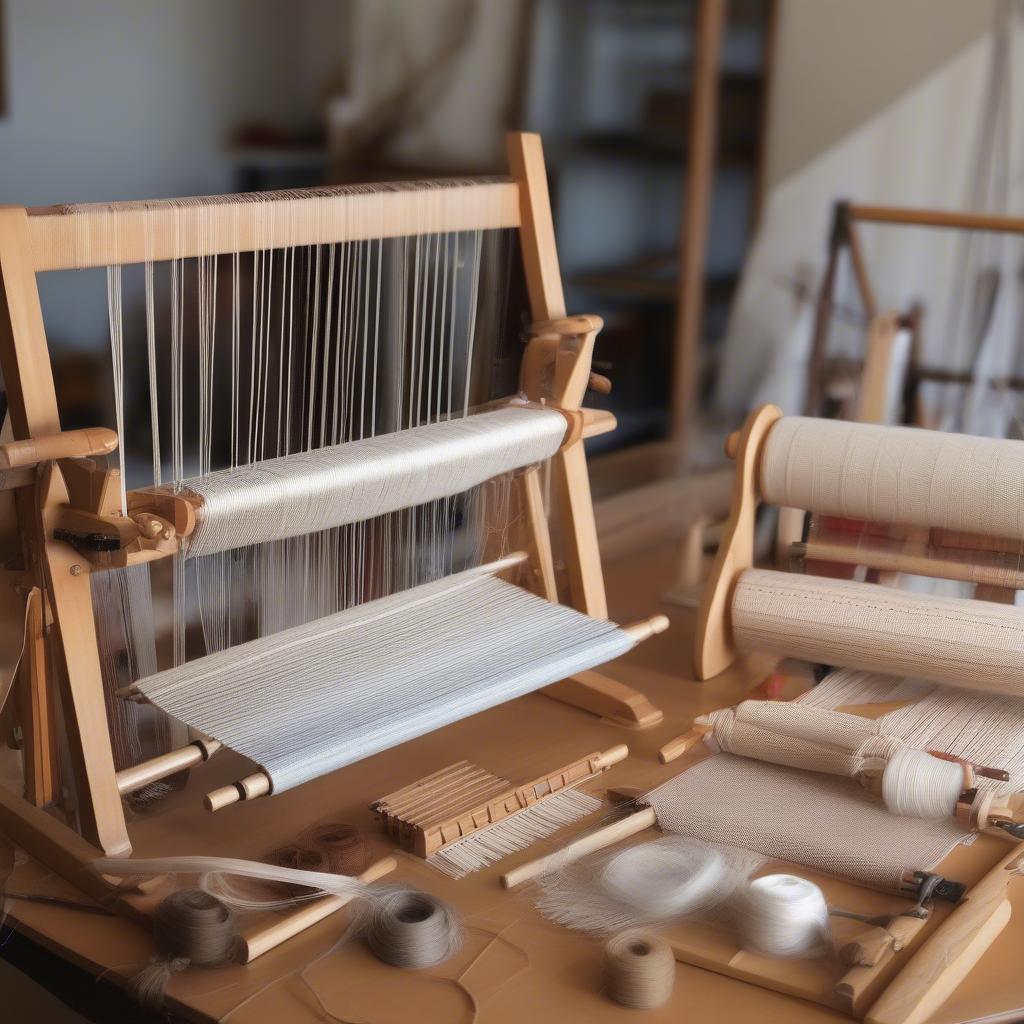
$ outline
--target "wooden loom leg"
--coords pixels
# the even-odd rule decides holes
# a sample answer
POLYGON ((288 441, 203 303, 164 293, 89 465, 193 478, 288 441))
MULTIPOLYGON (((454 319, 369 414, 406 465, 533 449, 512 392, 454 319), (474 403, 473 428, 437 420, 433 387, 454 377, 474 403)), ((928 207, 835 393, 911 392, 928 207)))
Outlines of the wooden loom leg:
POLYGON ((525 547, 529 557, 528 563, 533 574, 531 590, 550 601, 557 602, 558 598, 549 528, 541 484, 539 467, 535 466, 528 469, 517 478, 525 526, 525 547))
POLYGON ((0 786, 0 830, 6 838, 36 861, 48 868, 101 905, 120 912, 145 925, 149 926, 148 905, 155 901, 151 898, 117 891, 115 885, 90 867, 91 863, 102 856, 101 851, 42 809, 36 807, 0 786))
POLYGON ((40 591, 35 587, 30 594, 27 603, 25 649, 19 680, 19 697, 25 782, 25 798, 40 808, 57 799, 56 729, 50 676, 47 671, 43 622, 44 611, 40 591))
MULTIPOLYGON (((532 318, 537 322, 553 322, 566 315, 541 139, 533 133, 511 133, 507 139, 508 168, 520 187, 521 247, 532 318)), ((572 606, 596 618, 607 618, 608 612, 584 447, 581 439, 556 454, 552 460, 572 606)), ((548 696, 635 728, 658 723, 663 715, 638 691, 596 672, 585 672, 541 690, 548 696)), ((580 410, 589 380, 594 339, 602 323, 594 317, 591 327, 571 349, 543 348, 545 353, 555 352, 554 404, 566 410, 580 410)), ((524 359, 524 389, 529 397, 537 401, 539 381, 524 359)), ((535 515, 543 515, 538 480, 524 485, 539 490, 526 496, 535 515)), ((546 536, 546 530, 535 529, 534 537, 546 536)))
POLYGON ((641 692, 598 671, 584 671, 545 688, 540 691, 551 698, 598 715, 616 724, 636 729, 648 728, 659 724, 663 719, 663 712, 652 704, 641 692))
MULTIPOLYGON (((77 804, 83 835, 110 856, 127 855, 132 851, 117 783, 105 706, 89 576, 76 552, 68 545, 52 540, 43 540, 47 589, 60 641, 51 645, 60 684, 68 744, 75 775, 77 804)), ((41 487, 44 496, 41 530, 43 538, 52 532, 51 524, 63 495, 66 501, 66 490, 53 462, 47 465, 41 487)))
MULTIPOLYGON (((58 504, 68 501, 67 490, 53 463, 48 464, 38 488, 20 488, 16 497, 26 567, 51 602, 58 634, 51 636, 51 660, 62 682, 64 715, 75 771, 79 813, 84 834, 111 855, 131 852, 122 805, 117 789, 104 703, 88 575, 80 569, 73 577, 71 566, 78 561, 71 548, 44 540, 51 533, 58 504)), ((11 425, 16 441, 59 435, 60 421, 35 272, 26 209, 3 206, 0 210, 0 357, 7 393, 11 425)))

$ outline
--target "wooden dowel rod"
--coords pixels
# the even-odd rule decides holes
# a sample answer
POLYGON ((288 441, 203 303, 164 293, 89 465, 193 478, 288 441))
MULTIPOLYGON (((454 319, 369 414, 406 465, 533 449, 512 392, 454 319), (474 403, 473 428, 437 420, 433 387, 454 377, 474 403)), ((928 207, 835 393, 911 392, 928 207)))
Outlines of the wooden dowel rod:
POLYGON ((270 794, 272 790, 271 779, 263 772, 256 772, 230 785, 222 787, 207 793, 204 802, 207 810, 213 812, 243 800, 253 799, 270 794))
POLYGON ((704 738, 710 730, 700 727, 695 727, 687 733, 670 741, 660 748, 658 754, 659 760, 662 764, 666 764, 684 755, 697 746, 704 738))
POLYGON ((849 204, 848 209, 849 217, 855 221, 895 224, 924 227, 985 231, 1003 233, 1024 233, 1024 218, 964 212, 916 208, 887 207, 855 204, 849 204))
POLYGON ((1017 569, 1009 559, 1000 559, 989 553, 987 560, 951 557, 940 553, 930 554, 924 545, 906 545, 912 550, 899 550, 868 545, 846 544, 811 539, 804 543, 792 545, 791 553, 812 560, 864 566, 873 569, 914 574, 975 583, 984 583, 1015 589, 1024 589, 1024 569, 1017 569))
POLYGON ((618 744, 600 753, 594 760, 595 767, 605 770, 625 760, 629 754, 629 747, 625 744, 618 744))
POLYGON ((657 819, 655 811, 651 808, 645 808, 627 817, 581 837, 552 854, 546 855, 521 865, 502 875, 502 885, 507 889, 514 888, 558 866, 564 866, 590 853, 595 852, 656 825, 657 819))
POLYGON ((161 780, 206 760, 222 746, 218 741, 210 739, 192 743, 116 773, 118 790, 121 795, 134 792, 153 782, 161 780))
POLYGON ((67 458, 85 457, 109 454, 117 448, 118 436, 114 430, 99 427, 73 430, 47 436, 12 441, 0 444, 0 471, 31 468, 42 462, 67 458))
POLYGON ((1005 927, 1011 915, 1011 906, 1007 897, 1007 884, 1019 873, 1024 862, 1024 844, 1019 844, 970 890, 963 901, 915 954, 870 1009, 865 1019, 868 1024, 924 1024, 958 986, 1005 927))
MULTIPOLYGON (((287 916, 270 924, 244 932, 239 938, 238 959, 243 963, 248 963, 338 911, 353 900, 353 896, 330 895, 304 905, 287 916)), ((357 878, 368 885, 393 872, 398 866, 397 859, 389 856, 374 863, 357 878)))
POLYGON ((664 614, 655 614, 646 619, 635 622, 620 628, 637 643, 643 642, 652 636, 666 631, 670 624, 669 619, 664 614))

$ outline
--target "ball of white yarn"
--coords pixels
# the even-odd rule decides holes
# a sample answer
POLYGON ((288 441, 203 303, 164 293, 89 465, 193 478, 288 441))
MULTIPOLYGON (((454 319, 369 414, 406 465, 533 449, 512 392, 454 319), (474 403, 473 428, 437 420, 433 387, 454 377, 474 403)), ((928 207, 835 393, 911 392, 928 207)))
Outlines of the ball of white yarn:
POLYGON ((736 910, 742 948, 767 955, 781 957, 813 957, 825 951, 830 933, 828 911, 824 895, 819 887, 808 880, 790 874, 772 874, 752 880, 738 894, 736 910))
POLYGON ((923 751, 903 747, 888 762, 882 776, 882 798, 888 810, 894 814, 934 820, 950 817, 954 814, 957 801, 963 788, 963 768, 957 763, 937 758, 923 751))
POLYGON ((645 844, 627 849, 610 860, 601 875, 601 885, 608 894, 652 917, 674 917, 693 912, 716 902, 728 870, 723 857, 713 849, 645 844))

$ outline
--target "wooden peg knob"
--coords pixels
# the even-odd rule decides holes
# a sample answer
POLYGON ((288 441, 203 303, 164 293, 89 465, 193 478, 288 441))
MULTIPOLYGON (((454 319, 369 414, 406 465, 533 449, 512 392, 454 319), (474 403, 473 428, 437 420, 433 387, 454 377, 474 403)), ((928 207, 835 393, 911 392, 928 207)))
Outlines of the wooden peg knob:
POLYGON ((588 382, 588 386, 590 390, 603 395, 607 395, 611 393, 612 389, 612 381, 606 376, 591 371, 588 382))
POLYGON ((602 769, 606 769, 626 759, 629 754, 629 747, 625 744, 619 744, 599 754, 596 759, 596 765, 602 769))
POLYGON ((735 459, 737 455, 740 442, 740 431, 734 431, 728 435, 725 444, 725 454, 730 459, 735 459))

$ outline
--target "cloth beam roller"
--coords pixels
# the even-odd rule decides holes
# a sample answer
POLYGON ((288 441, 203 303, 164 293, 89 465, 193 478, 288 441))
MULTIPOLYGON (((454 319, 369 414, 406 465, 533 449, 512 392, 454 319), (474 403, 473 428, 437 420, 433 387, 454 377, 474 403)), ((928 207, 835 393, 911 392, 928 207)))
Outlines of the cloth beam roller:
POLYGON ((747 570, 740 575, 733 592, 731 610, 733 637, 738 650, 798 658, 810 662, 927 679, 953 686, 1024 696, 1024 617, 1017 608, 985 601, 922 595, 877 585, 766 570, 747 570))
POLYGON ((188 541, 188 558, 296 536, 345 525, 461 493, 497 475, 548 459, 556 452, 566 434, 566 418, 552 409, 512 406, 263 461, 186 480, 180 487, 201 499, 195 530, 188 541))
POLYGON ((1024 541, 1024 442, 942 433, 935 431, 799 417, 784 417, 776 422, 767 436, 759 468, 761 496, 771 504, 884 524, 927 526, 1024 541))
POLYGON ((537 597, 482 570, 471 570, 225 650, 140 680, 137 688, 163 710, 252 759, 269 775, 276 793, 426 733, 615 658, 634 646, 631 636, 616 626, 537 597))

